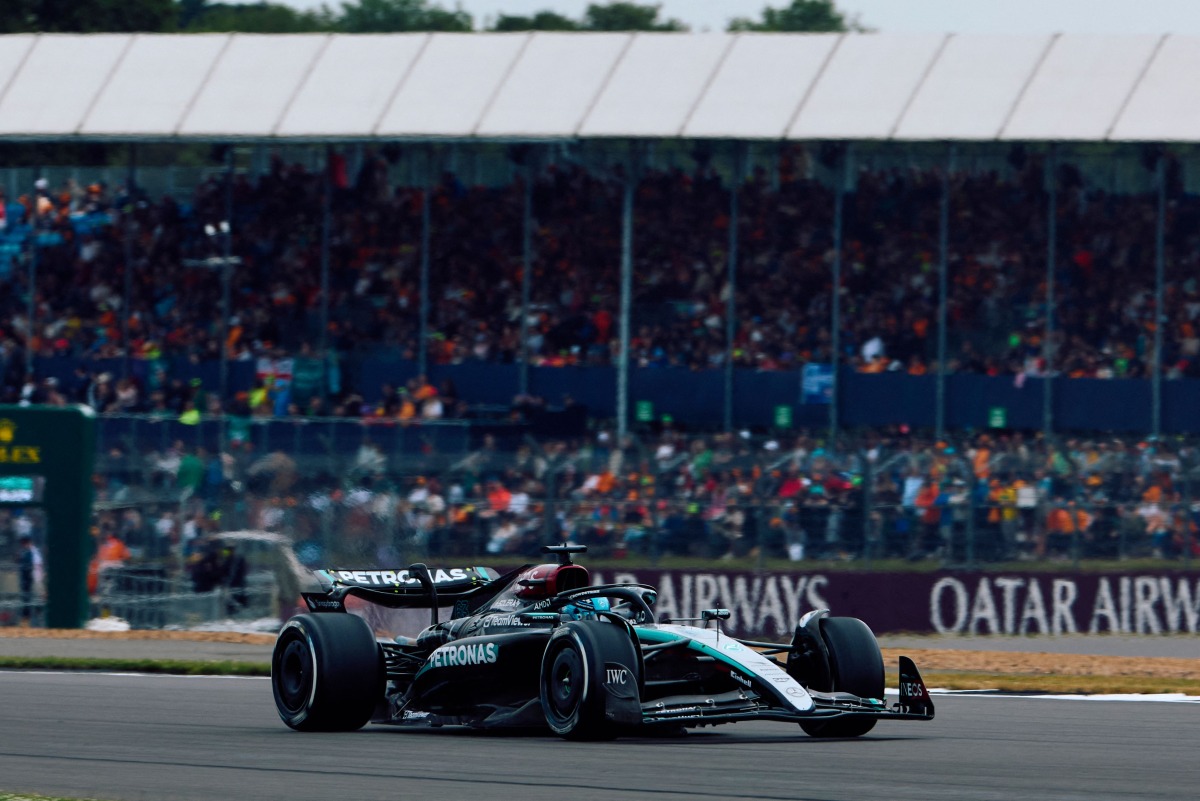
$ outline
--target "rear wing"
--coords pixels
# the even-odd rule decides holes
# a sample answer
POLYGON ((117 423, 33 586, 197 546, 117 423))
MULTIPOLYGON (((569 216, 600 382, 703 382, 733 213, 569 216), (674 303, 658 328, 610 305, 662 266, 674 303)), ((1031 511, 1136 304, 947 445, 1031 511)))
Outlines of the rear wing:
POLYGON ((326 569, 313 571, 322 586, 322 591, 301 593, 310 612, 345 611, 344 603, 346 596, 351 595, 388 608, 428 608, 432 605, 465 600, 490 586, 500 575, 497 571, 484 567, 427 568, 423 565, 414 565, 407 568, 387 570, 369 569, 326 569))

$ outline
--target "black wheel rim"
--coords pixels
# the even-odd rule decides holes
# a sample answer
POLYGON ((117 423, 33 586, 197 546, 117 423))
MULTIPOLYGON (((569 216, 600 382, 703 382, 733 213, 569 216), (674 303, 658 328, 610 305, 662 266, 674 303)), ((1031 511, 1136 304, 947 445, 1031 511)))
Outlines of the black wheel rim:
POLYGON ((572 717, 578 708, 583 691, 584 674, 582 661, 576 651, 570 647, 565 647, 556 655, 546 679, 547 683, 546 689, 550 708, 556 718, 564 721, 572 717))
POLYGON ((294 639, 283 648, 278 661, 276 682, 283 705, 291 713, 297 713, 303 710, 311 693, 312 681, 312 663, 311 654, 306 642, 300 639, 294 639))

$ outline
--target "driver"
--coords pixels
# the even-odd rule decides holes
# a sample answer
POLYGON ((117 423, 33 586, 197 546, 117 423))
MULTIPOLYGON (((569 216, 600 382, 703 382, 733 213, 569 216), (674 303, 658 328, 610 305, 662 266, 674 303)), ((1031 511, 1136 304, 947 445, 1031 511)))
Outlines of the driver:
POLYGON ((599 612, 609 612, 613 611, 608 598, 598 596, 590 598, 581 599, 572 604, 568 604, 561 609, 561 614, 575 620, 595 620, 599 612))

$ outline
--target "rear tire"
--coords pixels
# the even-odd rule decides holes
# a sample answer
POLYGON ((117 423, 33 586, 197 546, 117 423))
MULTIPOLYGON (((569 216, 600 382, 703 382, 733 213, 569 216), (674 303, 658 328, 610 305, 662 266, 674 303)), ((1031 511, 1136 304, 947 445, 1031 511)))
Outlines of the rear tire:
POLYGON ((641 678, 635 674, 638 664, 638 655, 626 630, 617 624, 589 621, 575 621, 558 628, 551 637, 543 657, 539 685, 540 700, 547 725, 558 736, 572 740, 597 740, 615 737, 619 728, 608 719, 606 705, 606 663, 611 662, 629 666, 629 676, 624 680, 636 688, 641 678))
POLYGON ((284 723, 298 731, 350 731, 359 729, 369 721, 383 692, 383 672, 381 652, 372 631, 361 618, 348 614, 301 614, 289 620, 280 633, 272 655, 271 681, 277 709, 284 723))
MULTIPOLYGON (((829 652, 832 687, 813 687, 821 691, 849 692, 860 697, 882 699, 884 695, 884 669, 882 656, 876 638, 868 626, 859 619, 846 617, 831 617, 820 620, 821 633, 829 652)), ((801 728, 810 736, 826 738, 862 736, 873 729, 877 721, 873 716, 847 715, 832 719, 800 722, 801 728)))

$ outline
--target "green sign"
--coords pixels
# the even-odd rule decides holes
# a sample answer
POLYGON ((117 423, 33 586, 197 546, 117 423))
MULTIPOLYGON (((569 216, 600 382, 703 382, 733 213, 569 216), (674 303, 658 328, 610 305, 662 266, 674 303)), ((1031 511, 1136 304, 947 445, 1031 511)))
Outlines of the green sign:
POLYGON ((793 408, 789 405, 778 405, 774 407, 774 424, 776 428, 786 429, 793 427, 793 408))
POLYGON ((635 418, 637 422, 643 422, 647 423, 652 422, 654 418, 653 403, 650 401, 636 401, 635 412, 635 418))
POLYGON ((989 407, 988 414, 988 426, 992 428, 1007 428, 1007 411, 1006 407, 998 407, 989 407))
POLYGON ((0 406, 0 503, 41 506, 46 526, 44 545, 47 579, 47 600, 45 625, 50 628, 78 628, 84 626, 89 610, 86 574, 93 547, 89 531, 93 493, 92 476, 96 437, 95 416, 89 407, 6 406, 0 406))

